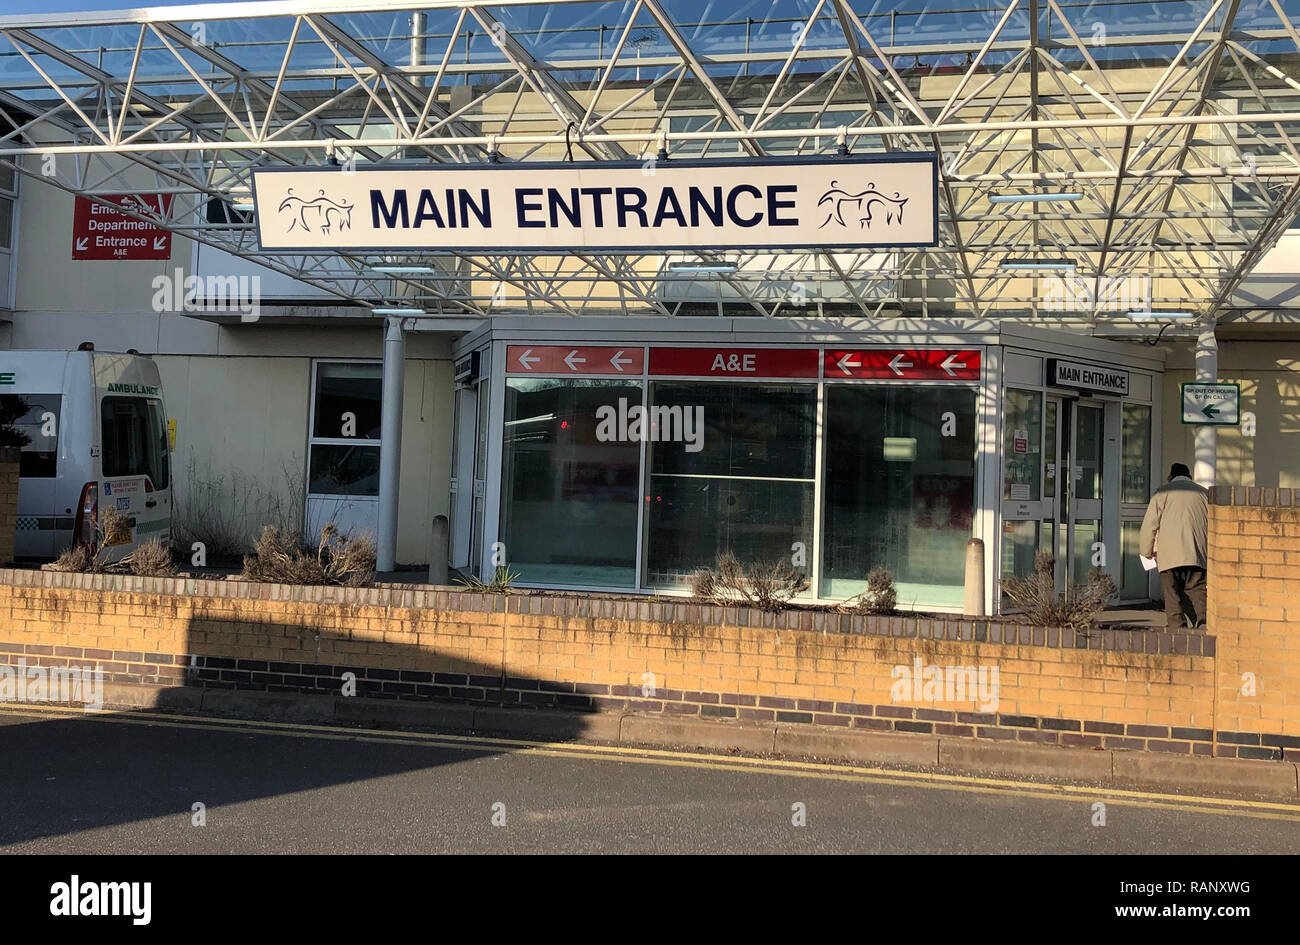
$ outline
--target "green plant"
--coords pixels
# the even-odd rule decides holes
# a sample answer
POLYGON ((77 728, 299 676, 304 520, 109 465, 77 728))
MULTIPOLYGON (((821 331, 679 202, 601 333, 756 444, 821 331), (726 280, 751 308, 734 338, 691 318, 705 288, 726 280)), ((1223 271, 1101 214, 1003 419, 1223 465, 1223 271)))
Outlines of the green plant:
POLYGON ((892 572, 882 567, 877 567, 867 574, 867 586, 863 591, 841 603, 836 609, 845 613, 876 615, 887 615, 895 613, 897 602, 897 593, 892 572))
POLYGON ((514 571, 505 566, 497 566, 490 582, 485 582, 474 576, 455 579, 457 583, 472 591, 486 593, 509 593, 513 586, 520 576, 519 572, 514 571))
POLYGON ((783 611, 788 607, 790 599, 807 590, 810 585, 808 578, 784 560, 768 563, 753 563, 745 566, 729 551, 717 557, 716 567, 699 569, 691 578, 691 593, 699 600, 716 604, 741 604, 774 613, 783 611))
POLYGON ((1055 560, 1050 553, 1039 551, 1035 557, 1033 572, 1029 576, 1003 579, 1000 583, 1003 593, 1011 603, 1022 611, 1021 618, 1036 625, 1064 627, 1077 630, 1086 630, 1108 601, 1116 597, 1118 590, 1112 577, 1103 569, 1094 569, 1089 572, 1085 584, 1070 584, 1062 595, 1056 593, 1054 576, 1055 560))
POLYGON ((276 525, 266 525, 254 543, 253 554, 244 557, 242 578, 257 582, 315 585, 363 586, 374 580, 376 552, 374 541, 366 534, 355 536, 340 533, 336 525, 331 521, 322 528, 315 548, 305 548, 298 534, 281 531, 276 525))

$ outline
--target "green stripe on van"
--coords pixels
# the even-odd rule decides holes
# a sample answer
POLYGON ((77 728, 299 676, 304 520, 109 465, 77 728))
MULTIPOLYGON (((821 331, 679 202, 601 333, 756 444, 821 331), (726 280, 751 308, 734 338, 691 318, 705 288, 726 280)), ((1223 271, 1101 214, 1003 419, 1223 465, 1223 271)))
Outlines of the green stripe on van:
POLYGON ((137 535, 157 531, 167 530, 170 525, 169 519, 163 519, 150 522, 138 523, 136 527, 136 531, 137 535))

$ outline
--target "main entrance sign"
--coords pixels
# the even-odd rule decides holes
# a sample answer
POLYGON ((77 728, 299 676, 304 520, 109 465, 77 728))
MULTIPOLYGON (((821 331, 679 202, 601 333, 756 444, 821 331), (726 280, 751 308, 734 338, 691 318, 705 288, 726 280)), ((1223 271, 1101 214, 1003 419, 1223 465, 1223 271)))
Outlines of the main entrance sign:
POLYGON ((1047 385, 1055 387, 1066 387, 1103 395, 1128 396, 1129 390, 1129 372, 1120 369, 1106 368, 1091 364, 1052 358, 1047 358, 1047 385))
POLYGON ((922 247, 938 245, 937 165, 933 154, 761 160, 730 160, 421 166, 417 168, 254 170, 253 185, 259 237, 262 249, 305 251, 334 250, 593 251, 922 247))

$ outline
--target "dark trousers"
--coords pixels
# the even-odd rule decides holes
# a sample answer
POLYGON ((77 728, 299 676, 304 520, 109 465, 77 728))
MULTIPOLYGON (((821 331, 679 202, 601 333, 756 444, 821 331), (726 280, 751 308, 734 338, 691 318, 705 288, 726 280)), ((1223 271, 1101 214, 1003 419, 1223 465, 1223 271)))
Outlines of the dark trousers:
POLYGON ((1206 569, 1190 566, 1168 569, 1160 572, 1168 629, 1181 629, 1185 617, 1187 627, 1197 627, 1206 621, 1206 569))

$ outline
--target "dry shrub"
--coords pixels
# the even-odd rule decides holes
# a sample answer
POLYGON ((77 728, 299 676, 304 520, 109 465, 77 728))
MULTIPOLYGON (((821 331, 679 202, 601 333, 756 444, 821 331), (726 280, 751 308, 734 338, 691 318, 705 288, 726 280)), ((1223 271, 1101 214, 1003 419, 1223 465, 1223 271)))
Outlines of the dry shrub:
POLYGON ((843 613, 871 615, 889 615, 896 612, 897 594, 892 573, 887 568, 877 567, 867 575, 867 586, 865 590, 841 603, 836 609, 843 613))
POLYGON ((700 569, 691 577, 691 590, 696 599, 716 604, 742 604, 773 613, 784 611, 792 598, 808 589, 810 585, 808 578, 785 561, 744 565, 729 551, 718 557, 716 567, 700 569))
POLYGON ((1058 595, 1055 589, 1054 569, 1055 559, 1050 553, 1041 551, 1036 554, 1033 573, 1026 577, 1015 577, 1002 580, 1000 585, 1008 600, 1023 611, 1022 619, 1035 625, 1061 627, 1077 630, 1087 630, 1108 601, 1117 596, 1118 590, 1112 577, 1102 569, 1091 570, 1084 586, 1069 585, 1063 594, 1058 595))
POLYGON ((61 553, 50 566, 50 570, 70 572, 84 572, 91 570, 90 566, 94 558, 85 544, 80 544, 72 547, 61 553))
POLYGON ((127 569, 131 574, 139 576, 168 576, 176 574, 177 570, 169 544, 160 538, 155 538, 141 544, 118 563, 127 569))
POLYGON ((254 544, 253 554, 244 558, 242 578, 257 582, 309 585, 338 585, 356 587, 370 583, 375 578, 376 550, 373 540, 366 534, 356 536, 341 534, 333 522, 322 527, 317 545, 314 549, 304 548, 299 536, 283 532, 275 525, 265 525, 254 544))
POLYGON ((130 540, 130 528, 127 517, 113 508, 106 508, 98 518, 92 521, 95 537, 93 554, 88 544, 82 543, 63 552, 50 566, 51 570, 76 572, 104 572, 120 566, 107 563, 108 548, 130 540))
POLYGON ((207 472, 212 465, 211 459, 201 463, 191 448, 184 477, 184 489, 180 491, 174 511, 177 537, 187 546, 195 541, 203 542, 208 560, 237 558, 248 551, 263 523, 274 523, 283 533, 294 534, 301 532, 305 495, 302 475, 296 454, 281 464, 281 478, 277 481, 259 478, 236 469, 225 472, 207 472))

